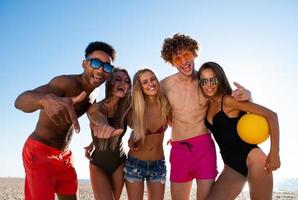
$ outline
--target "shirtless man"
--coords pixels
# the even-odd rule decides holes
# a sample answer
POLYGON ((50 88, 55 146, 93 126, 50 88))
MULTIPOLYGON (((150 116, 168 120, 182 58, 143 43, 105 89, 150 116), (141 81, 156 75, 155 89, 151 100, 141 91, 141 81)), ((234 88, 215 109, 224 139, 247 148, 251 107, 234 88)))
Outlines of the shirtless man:
POLYGON ((108 79, 113 69, 112 63, 115 58, 115 51, 112 46, 103 42, 92 42, 87 47, 85 51, 85 58, 82 63, 83 73, 74 75, 64 75, 55 77, 47 84, 41 86, 33 90, 26 91, 19 95, 15 102, 15 107, 27 113, 30 113, 40 109, 39 118, 35 129, 24 144, 23 151, 23 163, 25 170, 25 199, 36 200, 44 199, 49 200, 54 200, 55 192, 60 200, 70 200, 77 199, 77 191, 78 185, 76 172, 73 166, 72 157, 72 153, 68 148, 72 135, 72 127, 77 133, 81 130, 78 122, 78 118, 85 113, 90 105, 89 100, 90 93, 108 79))
MULTIPOLYGON (((163 59, 172 65, 177 68, 178 72, 164 79, 161 83, 165 93, 172 107, 172 124, 171 145, 172 145, 170 157, 171 169, 170 177, 171 185, 171 195, 173 200, 182 200, 189 199, 192 184, 192 180, 196 178, 197 188, 197 199, 205 199, 213 184, 217 175, 216 156, 214 143, 204 124, 207 106, 207 99, 202 95, 202 91, 199 88, 197 72, 194 68, 194 61, 197 56, 199 48, 198 43, 193 39, 188 36, 181 34, 176 34, 171 38, 165 38, 161 53, 163 59)), ((250 93, 238 84, 234 84, 239 88, 234 93, 234 97, 238 100, 248 100, 250 97, 250 93)))

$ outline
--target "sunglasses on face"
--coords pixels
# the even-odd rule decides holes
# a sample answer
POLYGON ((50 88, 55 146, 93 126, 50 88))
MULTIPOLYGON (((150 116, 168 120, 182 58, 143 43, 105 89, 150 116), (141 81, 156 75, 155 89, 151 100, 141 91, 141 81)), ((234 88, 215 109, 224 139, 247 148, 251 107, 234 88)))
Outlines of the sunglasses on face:
POLYGON ((88 58, 85 60, 90 61, 90 66, 95 69, 98 69, 102 67, 104 72, 109 73, 111 73, 113 71, 114 67, 114 66, 109 63, 107 63, 103 62, 98 59, 94 58, 88 58))
POLYGON ((199 82, 201 86, 205 86, 209 83, 212 85, 217 85, 218 84, 218 80, 217 77, 211 77, 213 78, 205 79, 200 79, 199 82))
POLYGON ((174 65, 178 65, 178 66, 182 64, 184 60, 189 60, 193 59, 193 55, 192 52, 188 51, 184 52, 182 55, 176 56, 173 58, 173 63, 174 65))

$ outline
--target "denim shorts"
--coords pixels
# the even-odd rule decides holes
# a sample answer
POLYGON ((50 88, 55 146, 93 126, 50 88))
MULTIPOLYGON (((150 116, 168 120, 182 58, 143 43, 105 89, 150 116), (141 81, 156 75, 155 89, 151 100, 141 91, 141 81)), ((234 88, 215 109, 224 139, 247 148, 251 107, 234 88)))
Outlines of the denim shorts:
POLYGON ((124 177, 127 181, 132 182, 142 182, 146 180, 146 181, 151 182, 160 182, 164 184, 166 180, 166 169, 165 160, 148 161, 144 160, 140 160, 129 155, 128 156, 128 157, 125 164, 124 171, 124 177))

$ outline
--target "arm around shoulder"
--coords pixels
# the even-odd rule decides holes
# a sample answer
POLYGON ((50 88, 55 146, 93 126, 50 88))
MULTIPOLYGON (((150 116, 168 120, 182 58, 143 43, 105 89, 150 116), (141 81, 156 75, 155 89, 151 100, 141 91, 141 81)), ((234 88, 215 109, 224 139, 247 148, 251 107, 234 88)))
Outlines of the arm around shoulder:
POLYGON ((279 128, 278 115, 273 111, 267 108, 257 104, 247 101, 241 102, 237 101, 232 97, 228 96, 230 97, 225 97, 225 103, 226 103, 233 109, 240 110, 260 115, 266 118, 269 125, 270 140, 271 142, 270 147, 270 151, 267 158, 266 165, 269 170, 275 170, 280 167, 279 148, 279 136, 280 138, 279 128))

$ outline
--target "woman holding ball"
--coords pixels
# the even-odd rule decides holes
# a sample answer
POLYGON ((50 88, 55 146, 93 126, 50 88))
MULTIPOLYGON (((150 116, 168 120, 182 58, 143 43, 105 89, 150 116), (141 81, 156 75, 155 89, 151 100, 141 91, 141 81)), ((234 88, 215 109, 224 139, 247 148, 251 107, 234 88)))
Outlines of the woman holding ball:
POLYGON ((246 180, 248 181, 251 199, 272 199, 273 182, 272 171, 280 168, 279 147, 279 127, 277 114, 266 108, 248 101, 244 102, 237 101, 231 96, 232 90, 227 78, 221 66, 213 62, 209 62, 202 65, 198 73, 200 88, 205 96, 209 99, 209 106, 205 120, 205 124, 212 133, 219 147, 224 163, 224 168, 216 181, 209 194, 207 199, 234 199, 239 195, 245 184, 246 180), (254 113, 263 116, 268 120, 271 144, 268 156, 256 145, 249 144, 240 139, 236 129, 238 120, 247 112, 254 113))

